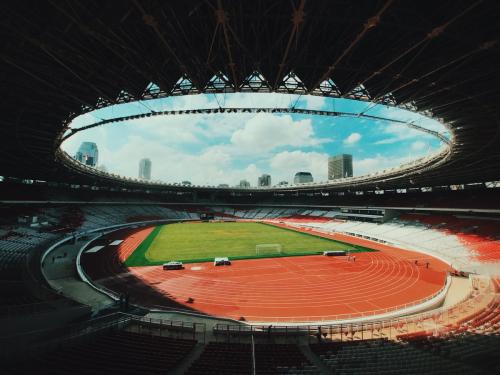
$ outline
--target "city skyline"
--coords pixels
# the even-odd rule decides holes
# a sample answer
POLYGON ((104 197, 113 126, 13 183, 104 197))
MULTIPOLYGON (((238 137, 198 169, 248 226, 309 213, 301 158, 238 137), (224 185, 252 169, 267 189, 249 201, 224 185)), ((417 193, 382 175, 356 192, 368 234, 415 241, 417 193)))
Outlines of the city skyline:
MULTIPOLYGON (((233 186, 245 178, 255 184, 258 177, 264 173, 270 173, 276 182, 284 180, 291 182, 296 171, 310 171, 317 183, 327 181, 327 170, 325 166, 329 156, 338 153, 355 154, 354 166, 355 175, 362 175, 402 164, 436 150, 440 147, 440 142, 430 135, 397 123, 354 118, 344 118, 290 114, 252 113, 220 114, 198 114, 178 116, 159 116, 144 118, 92 128, 75 134, 63 143, 63 149, 73 155, 81 141, 93 141, 99 143, 99 157, 104 161, 109 172, 132 178, 137 177, 137 164, 128 161, 143 159, 145 151, 155 167, 153 179, 171 183, 177 183, 186 179, 197 185, 217 185, 223 182, 233 186)), ((303 96, 299 97, 267 94, 233 94, 216 98, 226 106, 287 106, 288 102, 297 103, 298 108, 331 109, 334 105, 336 110, 358 112, 366 109, 366 104, 347 100, 332 100, 328 98, 303 96)), ((196 95, 148 102, 147 106, 154 110, 207 107, 216 103, 214 95, 196 95)), ((71 125, 76 128, 94 122, 97 116, 102 119, 144 111, 144 107, 136 103, 119 105, 80 116, 71 125)), ((405 112, 401 114, 383 106, 376 106, 367 111, 368 114, 410 120, 419 126, 428 125, 425 121, 405 112)), ((434 122, 427 127, 436 131, 442 131, 434 122)))
MULTIPOLYGON (((92 166, 104 172, 108 172, 104 164, 97 165, 98 159, 98 148, 97 144, 93 142, 85 141, 81 145, 77 153, 74 158, 83 163, 87 162, 87 165, 92 166)), ((152 163, 149 158, 143 158, 139 160, 139 164, 138 179, 151 180, 152 163)), ((302 172, 296 172, 293 178, 293 183, 296 184, 313 182, 312 174, 309 172, 300 171, 302 172)), ((258 179, 257 186, 271 186, 271 176, 268 174, 262 174, 258 179)), ((247 188, 251 187, 250 181, 243 179, 235 186, 240 187, 247 188)), ((289 180, 282 180, 276 186, 284 186, 289 184, 289 180)), ((192 182, 185 180, 180 183, 185 186, 190 186, 192 182)), ((221 182, 218 187, 228 187, 229 185, 221 182)))

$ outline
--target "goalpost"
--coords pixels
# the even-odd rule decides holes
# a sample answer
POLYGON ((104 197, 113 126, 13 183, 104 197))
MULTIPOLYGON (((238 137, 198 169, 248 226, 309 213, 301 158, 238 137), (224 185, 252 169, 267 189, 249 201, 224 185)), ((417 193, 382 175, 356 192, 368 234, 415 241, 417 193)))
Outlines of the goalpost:
POLYGON ((282 252, 282 248, 281 244, 260 244, 256 245, 256 254, 257 256, 268 255, 272 255, 281 254, 282 252))

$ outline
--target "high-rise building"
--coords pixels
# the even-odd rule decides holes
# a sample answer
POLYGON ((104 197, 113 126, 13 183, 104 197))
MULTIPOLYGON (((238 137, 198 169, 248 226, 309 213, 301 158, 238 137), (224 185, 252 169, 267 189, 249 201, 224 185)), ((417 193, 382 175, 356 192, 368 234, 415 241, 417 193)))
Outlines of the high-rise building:
POLYGON ((267 187, 271 186, 271 176, 267 174, 263 174, 262 176, 258 177, 258 184, 256 184, 260 187, 267 187))
POLYGON ((294 184, 305 183, 313 182, 313 178, 311 173, 309 172, 297 172, 294 177, 294 184))
POLYGON ((98 164, 98 149, 96 143, 92 142, 82 142, 74 158, 78 161, 86 165, 94 167, 98 164))
POLYGON ((250 183, 247 180, 243 179, 244 180, 240 180, 239 185, 240 188, 248 188, 250 187, 250 183))
POLYGON ((145 180, 150 180, 151 178, 151 173, 152 165, 151 160, 147 158, 144 158, 140 160, 139 165, 139 178, 145 180))
POLYGON ((338 155, 332 156, 328 158, 328 180, 343 178, 348 177, 353 177, 352 155, 346 154, 342 154, 338 155))

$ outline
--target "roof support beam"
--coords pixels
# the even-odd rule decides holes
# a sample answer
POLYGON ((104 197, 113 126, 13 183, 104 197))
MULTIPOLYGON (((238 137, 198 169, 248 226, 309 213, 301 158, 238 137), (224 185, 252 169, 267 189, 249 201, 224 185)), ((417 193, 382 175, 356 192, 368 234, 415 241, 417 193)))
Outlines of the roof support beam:
POLYGON ((182 72, 187 75, 198 90, 202 90, 202 88, 194 79, 188 72, 186 64, 184 64, 171 46, 163 35, 159 28, 159 25, 156 19, 152 15, 147 13, 138 0, 134 0, 134 3, 141 13, 144 23, 152 28, 158 37, 161 42, 165 47, 169 53, 174 59, 182 72))
MULTIPOLYGON (((425 47, 427 43, 438 37, 454 22, 463 16, 482 2, 484 0, 478 0, 461 12, 441 25, 434 28, 422 39, 403 52, 398 56, 373 73, 360 83, 364 84, 371 79, 380 74, 396 62, 421 46, 425 47)), ((397 91, 424 78, 465 58, 476 52, 491 48, 497 43, 494 41, 481 44, 477 49, 455 59, 425 74, 419 78, 414 78, 396 89, 390 91, 394 94, 397 91)), ((380 97, 386 94, 386 90, 392 82, 390 82, 380 94, 373 98, 373 102, 377 102, 380 98, 380 97)), ((408 64, 398 73, 397 78, 401 77, 404 71, 408 68, 409 64, 408 64)))
POLYGON ((215 12, 217 23, 217 29, 219 25, 221 25, 224 36, 225 45, 227 54, 228 61, 228 65, 230 69, 233 81, 234 89, 237 90, 239 86, 239 82, 238 78, 236 74, 235 64, 233 58, 231 50, 231 44, 229 39, 229 35, 227 26, 228 18, 226 13, 222 6, 221 0, 217 0, 217 8, 215 12))
POLYGON ((304 19, 304 12, 305 0, 301 0, 298 9, 294 9, 291 20, 293 25, 290 34, 286 48, 281 61, 279 65, 279 69, 273 86, 272 87, 275 91, 279 84, 289 53, 292 43, 293 39, 295 38, 298 33, 299 27, 303 23, 304 19))
POLYGON ((381 17, 384 13, 390 6, 393 2, 393 0, 386 0, 382 8, 372 17, 368 19, 360 33, 356 37, 351 43, 341 54, 333 64, 329 66, 327 70, 317 82, 310 89, 310 91, 317 89, 322 82, 328 79, 339 64, 356 46, 371 29, 377 26, 379 22, 381 17))

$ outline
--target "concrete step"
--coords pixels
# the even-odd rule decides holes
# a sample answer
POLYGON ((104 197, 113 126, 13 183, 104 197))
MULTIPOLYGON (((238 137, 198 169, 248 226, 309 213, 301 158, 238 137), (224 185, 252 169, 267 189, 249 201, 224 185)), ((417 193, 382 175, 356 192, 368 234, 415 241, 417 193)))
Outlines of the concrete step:
POLYGON ((184 359, 178 366, 171 370, 168 374, 171 375, 180 375, 185 374, 191 365, 199 358, 201 354, 204 350, 206 346, 206 344, 204 344, 198 343, 193 349, 184 359))
POLYGON ((299 345, 299 347, 302 352, 306 357, 318 370, 321 375, 329 375, 333 374, 333 372, 316 354, 312 352, 309 345, 305 344, 307 345, 299 345))

